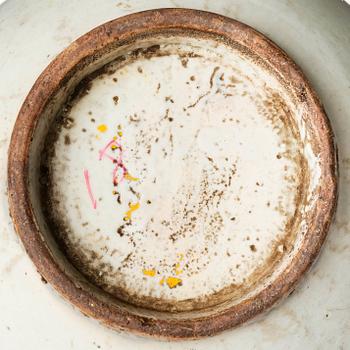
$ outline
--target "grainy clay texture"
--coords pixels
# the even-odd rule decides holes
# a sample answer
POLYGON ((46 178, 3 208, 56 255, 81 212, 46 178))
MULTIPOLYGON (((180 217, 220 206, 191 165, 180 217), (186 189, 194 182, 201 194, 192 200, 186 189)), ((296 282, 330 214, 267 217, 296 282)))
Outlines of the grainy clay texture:
MULTIPOLYGON (((5 316, 1 319, 0 339, 6 342, 7 348, 17 349, 24 346, 28 348, 46 347, 53 348, 58 347, 73 348, 111 348, 117 346, 126 346, 143 349, 165 348, 172 349, 205 349, 218 347, 225 348, 239 347, 252 348, 287 348, 296 349, 302 346, 315 349, 330 348, 346 349, 349 345, 349 339, 347 335, 349 325, 348 310, 349 312, 348 295, 349 281, 347 275, 341 269, 348 264, 349 254, 348 247, 349 241, 348 237, 349 231, 348 222, 346 217, 348 211, 346 196, 349 174, 349 160, 347 134, 349 127, 345 123, 348 118, 346 106, 346 95, 349 90, 349 72, 346 64, 349 53, 346 47, 349 43, 349 36, 345 34, 350 32, 348 17, 350 14, 345 4, 324 4, 320 6, 320 2, 311 2, 306 9, 301 3, 292 5, 282 2, 277 5, 272 2, 266 2, 261 8, 258 18, 253 18, 249 11, 255 2, 247 2, 244 6, 237 2, 224 5, 211 5, 197 2, 193 2, 192 6, 215 11, 235 17, 250 24, 263 31, 284 48, 297 60, 309 77, 323 100, 338 137, 338 143, 340 150, 341 189, 338 215, 323 253, 317 265, 307 277, 305 281, 289 299, 267 316, 255 323, 211 339, 196 342, 175 344, 157 343, 147 340, 141 340, 115 334, 82 317, 59 299, 51 289, 43 287, 27 257, 26 258, 15 238, 6 213, 6 199, 3 197, 3 221, 3 232, 1 237, 4 241, 0 257, 3 262, 0 279, 3 286, 1 290, 1 307, 5 316), (282 21, 271 21, 271 15, 266 17, 269 11, 278 11, 282 14, 284 9, 289 14, 284 17, 299 24, 298 30, 306 36, 305 41, 298 41, 292 34, 292 30, 287 25, 283 37, 280 28, 282 21), (328 16, 331 20, 336 18, 339 26, 326 31, 315 19, 328 16), (61 322, 70 326, 64 336, 57 338, 58 326, 61 322), (318 32, 306 30, 312 24, 321 30, 322 35, 318 32), (336 37, 337 54, 331 52, 331 48, 336 37), (41 332, 33 338, 31 336, 33 328, 41 332), (315 42, 315 51, 309 49, 310 42, 315 42), (35 310, 35 305, 41 303, 40 310, 35 310), (50 326, 47 321, 48 318, 53 322, 50 326), (314 11, 319 11, 318 15, 313 15, 314 11), (298 14, 303 14, 303 19, 299 18, 298 14), (306 21, 305 12, 309 15, 306 21), (21 337, 15 336, 21 332, 21 337), (29 324, 23 323, 30 320, 29 324), (322 52, 321 58, 318 53, 322 52)), ((169 172, 169 161, 176 161, 177 157, 183 157, 187 146, 173 137, 174 151, 164 149, 161 143, 158 147, 152 147, 149 154, 147 150, 148 141, 128 119, 118 120, 119 114, 124 108, 130 111, 133 107, 137 116, 144 116, 140 122, 150 131, 147 136, 154 138, 154 143, 158 133, 164 134, 170 138, 170 133, 173 128, 181 128, 181 119, 187 117, 187 112, 196 118, 196 108, 215 108, 215 103, 226 113, 227 103, 220 103, 222 99, 234 99, 234 96, 224 96, 219 93, 215 95, 216 90, 225 84, 231 84, 226 80, 230 75, 224 69, 215 70, 216 64, 208 65, 208 70, 199 75, 196 71, 196 64, 200 66, 201 60, 190 60, 185 68, 177 55, 164 58, 156 58, 165 70, 170 60, 174 60, 179 65, 175 75, 183 78, 182 90, 187 92, 182 96, 169 96, 166 91, 162 91, 162 83, 157 94, 158 82, 157 77, 151 74, 155 69, 153 58, 118 70, 113 74, 102 80, 97 80, 90 89, 103 94, 106 84, 115 84, 117 93, 103 97, 109 101, 108 114, 103 111, 98 110, 98 103, 93 103, 96 109, 89 108, 93 102, 88 99, 94 97, 92 93, 84 97, 71 111, 71 116, 76 118, 74 126, 66 131, 66 129, 61 133, 62 139, 58 140, 57 148, 58 152, 66 153, 66 159, 57 165, 57 176, 76 170, 77 174, 73 189, 79 189, 79 196, 85 196, 86 210, 102 218, 105 215, 115 215, 116 219, 115 226, 107 227, 100 227, 104 221, 100 219, 94 223, 89 222, 85 225, 86 220, 77 217, 78 213, 71 209, 67 215, 77 215, 72 222, 80 224, 79 228, 85 238, 87 232, 81 230, 91 230, 91 224, 94 229, 99 228, 102 232, 100 236, 91 237, 90 244, 95 239, 99 241, 92 245, 94 249, 103 249, 103 237, 116 237, 118 241, 125 242, 125 249, 121 254, 127 254, 129 242, 128 237, 128 229, 132 228, 127 225, 123 234, 118 234, 118 230, 128 209, 128 203, 140 203, 140 207, 131 214, 133 219, 141 219, 148 215, 152 216, 152 210, 160 211, 163 207, 151 209, 157 201, 153 197, 159 188, 155 187, 155 191, 151 193, 145 193, 142 189, 141 181, 124 180, 121 207, 116 206, 116 198, 113 194, 114 187, 112 182, 107 179, 101 183, 94 183, 94 173, 109 174, 113 169, 112 164, 105 160, 98 162, 98 152, 113 136, 118 135, 125 146, 125 160, 132 151, 139 151, 141 160, 147 157, 160 157, 163 161, 151 168, 146 168, 147 173, 155 170, 169 172), (146 112, 138 111, 132 105, 132 99, 138 98, 137 89, 144 89, 146 82, 153 87, 146 92, 150 95, 141 97, 149 101, 146 112), (97 201, 95 212, 91 207, 90 199, 87 195, 84 185, 83 169, 88 169, 92 187, 97 201), (79 152, 78 144, 83 140, 87 141, 86 147, 91 147, 91 157, 83 158, 78 156, 78 162, 72 163, 69 158, 70 152, 79 152), (123 93, 118 91, 118 87, 124 84, 132 84, 135 97, 123 96, 123 93), (158 98, 164 99, 164 110, 156 113, 150 113, 158 98), (189 111, 176 111, 172 105, 171 99, 177 102, 180 100, 189 111), (134 69, 131 81, 123 80, 123 72, 127 69, 134 69), (137 147, 130 142, 135 139, 129 135, 139 135, 140 143, 145 142, 144 147, 137 147), (204 104, 210 93, 214 95, 213 105, 204 104), (189 108, 197 99, 209 91, 208 95, 204 97, 194 106, 189 108), (77 118, 83 112, 87 112, 88 116, 84 121, 77 118), (140 192, 140 198, 129 189, 130 185, 136 193, 140 192), (152 123, 161 121, 157 129, 152 123), (197 89, 197 80, 203 90, 197 89), (211 74, 215 73, 212 80, 213 86, 211 86, 211 74), (99 202, 99 193, 104 194, 99 202), (221 81, 221 73, 226 73, 221 81), (65 139, 65 131, 70 135, 65 139), (117 132, 123 133, 120 137, 117 132), (79 142, 74 142, 77 137, 79 142), (119 98, 113 100, 115 96, 119 98), (95 122, 90 121, 95 118, 95 122), (110 235, 105 234, 110 231, 110 235), (116 83, 113 78, 117 79, 116 83)), ((9 42, 8 31, 16 24, 29 25, 36 22, 31 36, 43 32, 35 15, 40 9, 45 11, 46 16, 53 16, 54 12, 58 27, 51 27, 38 43, 32 43, 31 50, 36 49, 35 58, 38 66, 30 70, 24 69, 12 71, 10 76, 10 70, 3 71, 3 78, 6 81, 1 84, 0 94, 2 101, 7 101, 1 105, 5 123, 1 125, 2 149, 1 157, 5 158, 9 134, 19 106, 36 76, 51 59, 45 55, 56 54, 65 46, 77 36, 94 26, 108 19, 146 8, 139 2, 124 2, 118 3, 106 2, 104 7, 100 8, 101 14, 96 22, 96 8, 87 2, 85 6, 91 9, 89 22, 79 23, 79 19, 68 19, 68 13, 77 8, 78 3, 70 2, 66 9, 61 11, 52 4, 46 7, 45 3, 33 2, 32 9, 26 9, 27 17, 16 17, 9 21, 10 13, 15 10, 17 2, 8 1, 0 10, 0 15, 3 19, 1 23, 8 24, 1 27, 1 34, 5 39, 1 41, 7 54, 2 59, 5 67, 10 67, 10 62, 16 59, 23 67, 27 64, 28 46, 24 29, 20 29, 22 36, 12 38, 13 42, 9 42), (10 82, 20 81, 19 76, 22 80, 17 89, 10 86, 10 82), (71 37, 65 37, 65 33, 70 33, 71 37)), ((181 235, 173 238, 177 246, 176 250, 165 255, 168 260, 164 270, 157 262, 150 262, 147 256, 143 268, 135 272, 136 277, 144 281, 150 287, 142 292, 155 297, 161 290, 168 299, 174 297, 175 292, 179 292, 178 297, 181 298, 181 288, 186 288, 186 282, 192 282, 182 264, 185 258, 181 244, 181 235), (164 282, 164 288, 160 289, 158 283, 164 275, 165 278, 172 276, 183 280, 182 287, 171 288, 164 282), (170 264, 176 265, 171 269, 167 269, 170 264), (176 274, 177 262, 180 273, 176 274), (157 275, 152 276, 154 269, 157 275)), ((240 132, 235 141, 239 144, 232 144, 225 153, 231 162, 236 164, 236 184, 245 181, 251 181, 254 186, 250 187, 253 193, 248 202, 238 205, 235 209, 244 211, 243 215, 237 215, 237 219, 242 219, 243 223, 233 221, 237 225, 244 225, 244 219, 248 221, 249 215, 254 215, 254 210, 250 209, 259 198, 259 193, 269 184, 267 175, 263 179, 252 179, 243 176, 238 180, 240 160, 231 153, 231 149, 235 149, 250 136, 243 125, 238 125, 240 132)), ((197 140, 195 147, 185 154, 194 158, 192 165, 199 156, 212 158, 213 162, 207 158, 207 171, 210 177, 212 167, 218 162, 225 169, 225 156, 221 157, 220 150, 215 150, 215 134, 211 135, 209 127, 206 135, 196 135, 196 131, 193 126, 191 138, 197 140), (212 140, 213 151, 205 145, 203 150, 200 136, 207 140, 212 140)), ((247 263, 245 267, 249 266, 249 261, 255 261, 252 257, 263 254, 256 236, 250 234, 245 237, 247 251, 243 253, 247 254, 247 263)), ((266 168, 277 167, 284 165, 285 159, 279 159, 267 149, 260 147, 261 153, 266 152, 268 162, 266 168)), ((138 163, 128 163, 128 170, 132 178, 142 178, 143 167, 138 163)), ((214 277, 225 281, 227 276, 234 278, 243 278, 244 272, 233 276, 227 271, 223 270, 214 277)), ((223 130, 230 132, 229 124, 234 122, 237 131, 236 119, 223 121, 222 116, 223 130)), ((276 181, 273 188, 278 192, 283 186, 283 182, 276 181)), ((265 136, 278 143, 280 138, 272 133, 265 136)), ((157 225, 163 225, 157 221, 154 228, 150 224, 150 234, 156 233, 157 225)), ((184 188, 184 194, 190 192, 196 195, 199 191, 184 188)), ((175 217, 164 211, 164 220, 175 217)), ((235 217, 229 210, 230 208, 224 208, 229 214, 226 219, 235 217)), ((137 281, 124 281, 131 286, 137 286, 137 281)), ((253 138, 255 147, 259 147, 259 138, 253 138)), ((207 286, 207 291, 215 290, 215 284, 207 286)), ((293 197, 293 185, 286 199, 293 197)), ((200 242, 196 241, 194 245, 196 249, 201 249, 200 242)), ((156 174, 160 182, 155 186, 162 186, 162 177, 156 174)), ((192 171, 186 184, 191 184, 192 171)), ((153 7, 166 6, 155 2, 153 7)), ((182 5, 180 2, 175 4, 168 3, 169 6, 182 5)), ((174 175, 170 172, 165 174, 165 178, 174 175)), ((264 131, 264 123, 257 126, 264 131)), ((246 122, 255 122, 246 117, 246 122)), ((65 204, 74 206, 74 201, 65 204)), ((191 289, 195 298, 196 289, 191 289)), ((123 113, 123 117, 131 116, 127 113, 123 113)), ((193 266, 199 266, 200 262, 195 262, 193 266)), ((224 180, 229 174, 223 173, 224 180)), ((275 199, 272 192, 271 203, 275 199)), ((272 241, 275 237, 266 236, 272 241)), ((225 207, 224 200, 219 203, 225 207)), ((164 240, 164 249, 168 246, 164 240)), ((210 125, 211 120, 204 121, 210 125)), ((144 258, 140 252, 139 259, 144 258)), ((213 254, 216 246, 212 246, 213 254)), ((200 174, 203 169, 197 169, 200 174)), ((214 208, 210 206, 209 213, 214 208)), ((6 169, 2 169, 3 176, 6 169)), ((232 255, 226 257, 234 259, 232 255)), ((268 210, 267 215, 272 215, 268 210)), ((296 152, 293 147, 292 152, 296 152)), ((224 238, 234 238, 228 236, 224 238)))

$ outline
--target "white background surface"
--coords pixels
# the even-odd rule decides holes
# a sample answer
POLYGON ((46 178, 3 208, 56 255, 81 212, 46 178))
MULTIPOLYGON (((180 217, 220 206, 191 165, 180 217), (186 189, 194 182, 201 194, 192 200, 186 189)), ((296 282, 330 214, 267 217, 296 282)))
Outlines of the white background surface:
POLYGON ((9 0, 0 6, 0 281, 0 349, 140 349, 190 349, 350 349, 350 124, 350 7, 343 2, 334 0, 240 0, 197 1, 193 0, 132 0, 128 1, 59 0, 9 0), (118 334, 85 317, 59 297, 48 285, 43 284, 15 234, 9 217, 6 193, 6 166, 7 150, 12 127, 21 104, 38 75, 53 58, 74 39, 101 23, 128 13, 157 7, 188 7, 208 10, 232 17, 251 25, 267 35, 288 52, 293 59, 300 65, 316 89, 324 104, 336 134, 339 149, 340 175, 341 184, 337 216, 319 260, 292 296, 272 311, 255 322, 206 340, 174 343, 161 342, 118 334))

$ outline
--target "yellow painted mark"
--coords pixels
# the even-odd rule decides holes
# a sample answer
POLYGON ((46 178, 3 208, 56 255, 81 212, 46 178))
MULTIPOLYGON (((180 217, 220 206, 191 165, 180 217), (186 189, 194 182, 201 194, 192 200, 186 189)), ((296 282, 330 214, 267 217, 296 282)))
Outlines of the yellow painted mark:
POLYGON ((156 270, 154 269, 143 269, 143 274, 147 276, 154 277, 156 274, 156 270))
POLYGON ((117 136, 114 136, 113 139, 115 142, 117 140, 117 136))
POLYGON ((180 275, 183 271, 184 270, 180 270, 180 263, 176 263, 175 268, 175 273, 176 275, 180 275))
POLYGON ((123 135, 122 131, 118 131, 117 133, 119 137, 123 136, 123 135))
POLYGON ((176 277, 168 277, 166 280, 166 282, 169 288, 171 289, 176 287, 183 282, 182 281, 182 280, 176 277))
POLYGON ((159 282, 160 285, 163 286, 165 281, 165 280, 164 276, 159 282))
POLYGON ((133 212, 137 210, 140 206, 140 203, 134 203, 136 204, 129 203, 129 209, 125 214, 124 221, 126 221, 131 220, 131 216, 133 212))
POLYGON ((99 131, 103 133, 107 131, 108 128, 107 125, 103 124, 100 124, 97 128, 99 131))
POLYGON ((118 146, 113 144, 111 146, 111 150, 114 150, 118 148, 118 146))
POLYGON ((183 261, 184 255, 185 254, 179 253, 178 256, 179 256, 179 260, 180 262, 183 261))
POLYGON ((139 181, 139 178, 136 178, 132 176, 128 173, 127 172, 124 176, 126 180, 133 181, 139 181))

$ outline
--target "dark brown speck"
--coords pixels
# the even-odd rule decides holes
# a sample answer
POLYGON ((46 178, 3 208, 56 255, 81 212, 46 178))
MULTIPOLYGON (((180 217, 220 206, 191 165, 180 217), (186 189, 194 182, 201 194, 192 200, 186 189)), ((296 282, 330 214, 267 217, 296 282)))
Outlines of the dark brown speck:
POLYGON ((114 103, 117 105, 119 101, 119 97, 118 96, 114 96, 113 99, 114 103))
POLYGON ((249 246, 251 247, 250 248, 252 252, 256 252, 257 250, 256 246, 253 244, 249 246))

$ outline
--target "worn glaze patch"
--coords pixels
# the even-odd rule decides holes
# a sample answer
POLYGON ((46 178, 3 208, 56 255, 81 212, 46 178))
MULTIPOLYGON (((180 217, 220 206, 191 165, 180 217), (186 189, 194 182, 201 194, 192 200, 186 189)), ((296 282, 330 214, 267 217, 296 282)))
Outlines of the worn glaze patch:
POLYGON ((300 226, 304 192, 309 180, 302 142, 295 120, 298 111, 287 91, 272 74, 238 51, 210 40, 178 38, 147 50, 136 50, 111 64, 86 86, 85 92, 64 111, 56 136, 47 140, 48 158, 44 168, 49 168, 46 192, 51 205, 49 213, 59 241, 65 247, 67 255, 77 268, 105 290, 133 303, 157 309, 180 310, 197 308, 244 296, 269 275, 285 255, 289 254, 300 226))

